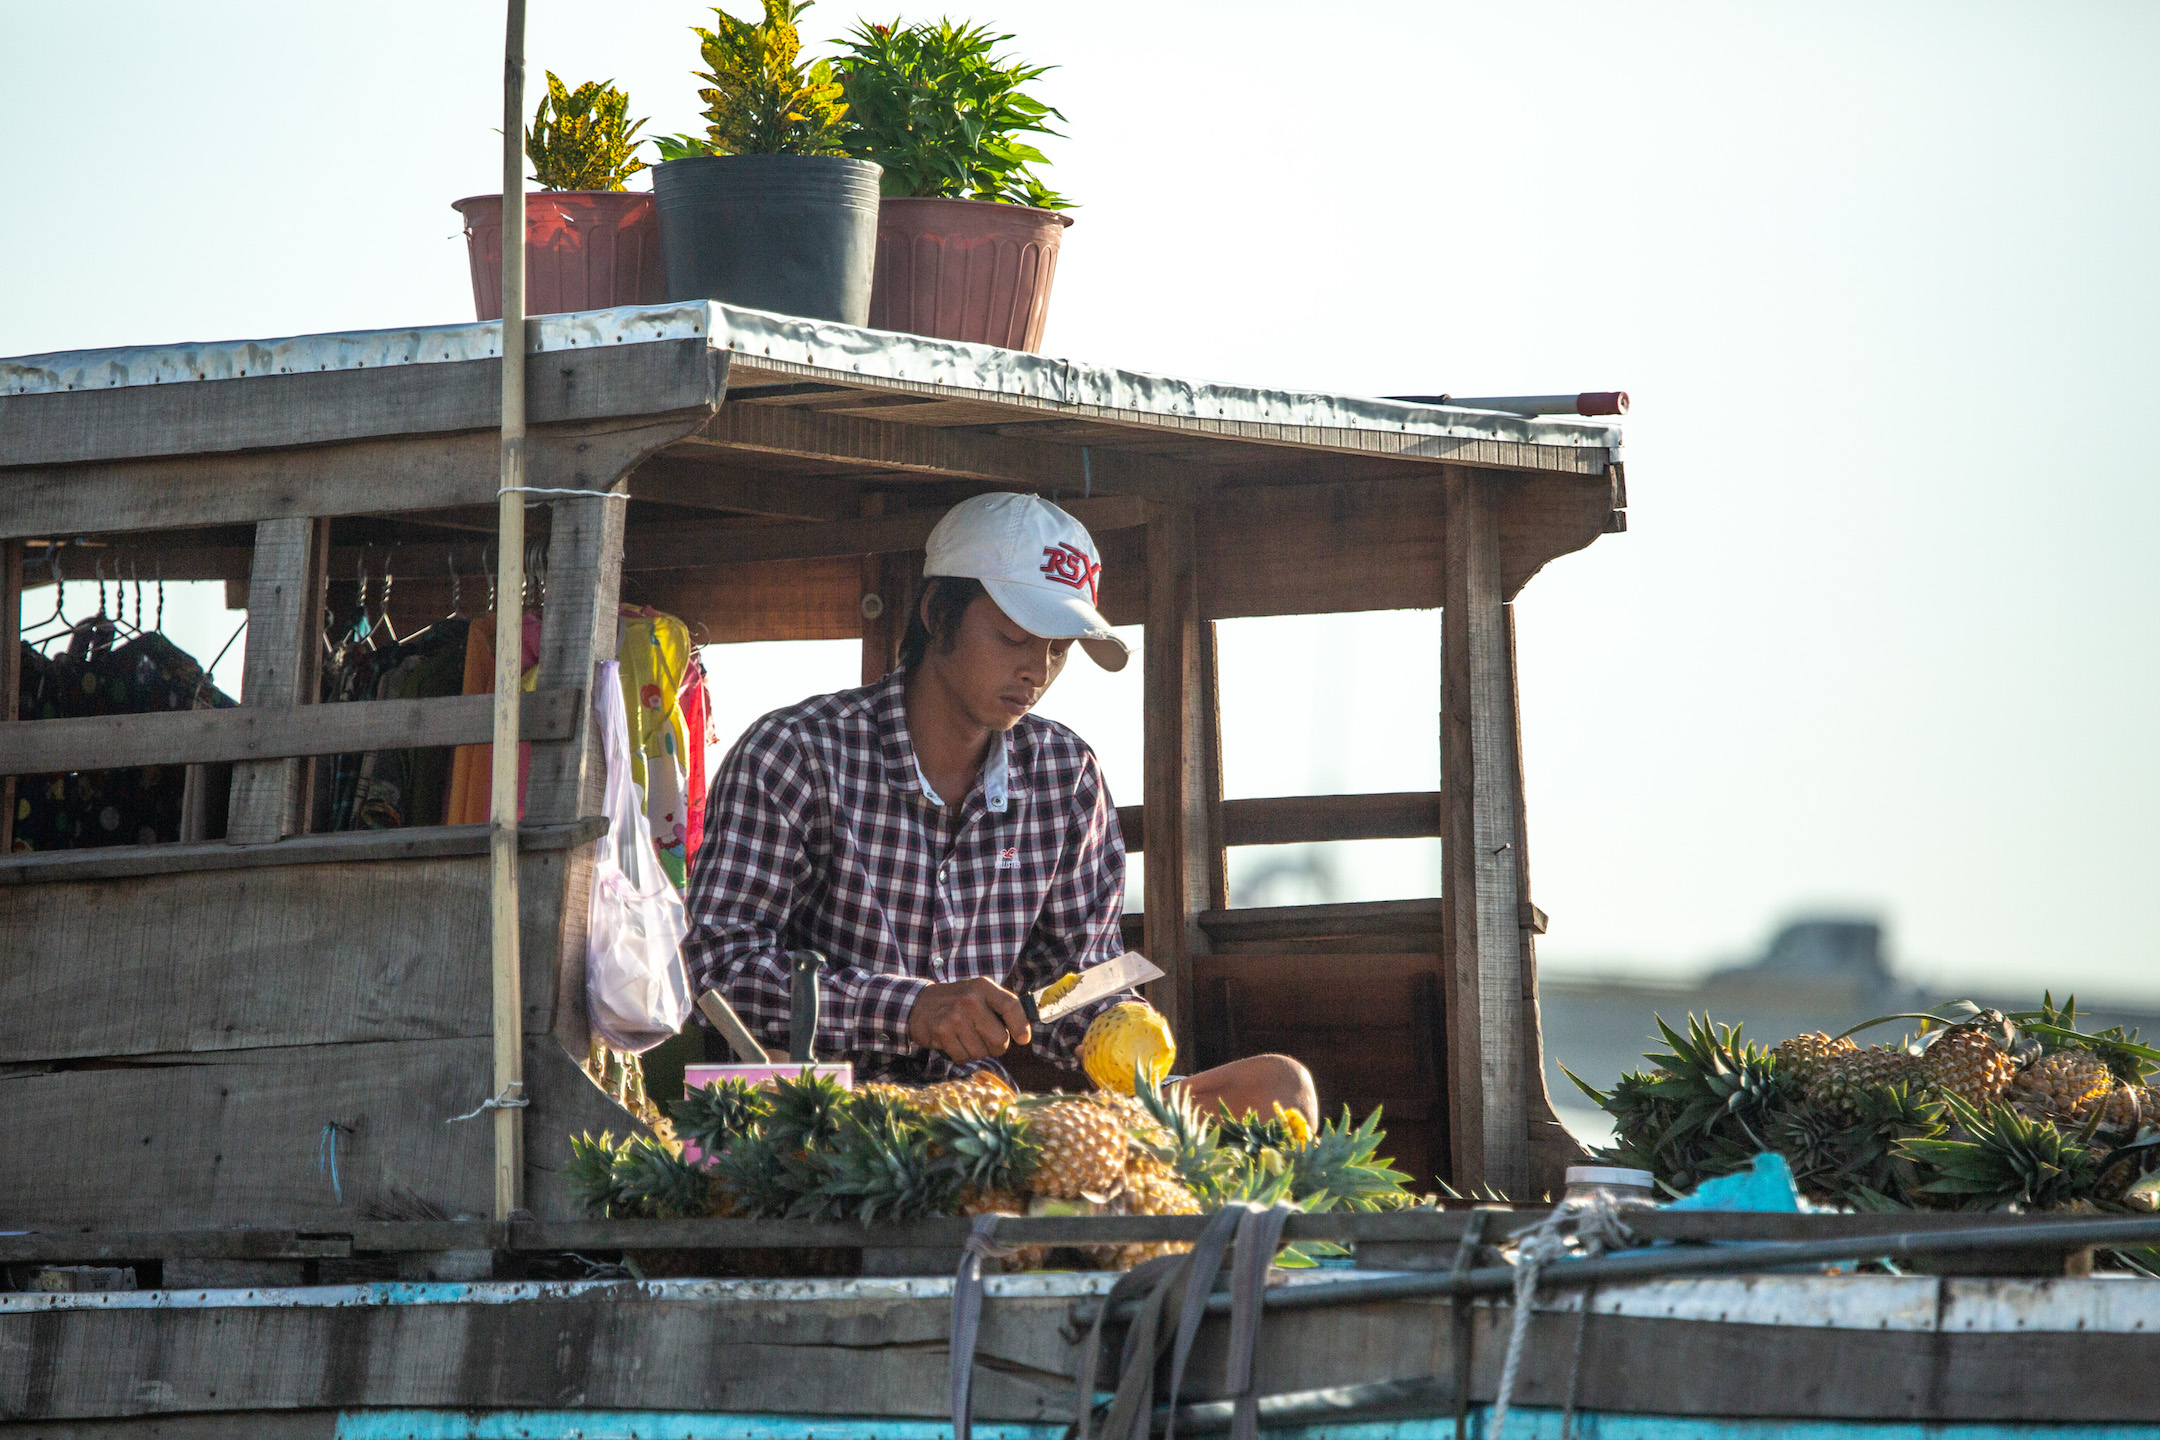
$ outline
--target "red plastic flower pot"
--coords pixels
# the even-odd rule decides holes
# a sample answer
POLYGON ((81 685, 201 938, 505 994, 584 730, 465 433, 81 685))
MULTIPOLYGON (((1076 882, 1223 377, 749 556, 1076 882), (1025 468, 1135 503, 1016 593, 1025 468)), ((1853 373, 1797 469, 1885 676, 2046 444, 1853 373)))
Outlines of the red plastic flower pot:
MULTIPOLYGON (((526 313, 549 314, 665 301, 665 268, 653 196, 648 192, 604 191, 542 191, 527 194, 526 313)), ((498 194, 470 197, 453 204, 465 221, 476 311, 480 321, 501 319, 502 197, 498 194)))
POLYGON ((869 313, 870 327, 1028 351, 1040 349, 1062 235, 1072 219, 1054 211, 1006 203, 931 197, 885 197, 880 204, 875 271, 869 313))

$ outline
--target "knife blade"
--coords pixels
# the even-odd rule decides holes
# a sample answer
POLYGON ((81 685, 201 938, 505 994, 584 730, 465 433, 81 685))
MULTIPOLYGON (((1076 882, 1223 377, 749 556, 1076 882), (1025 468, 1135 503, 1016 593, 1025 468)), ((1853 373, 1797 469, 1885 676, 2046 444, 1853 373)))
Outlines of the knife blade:
POLYGON ((1023 992, 1022 1001, 1032 1024, 1049 1024, 1086 1005, 1118 992, 1160 977, 1165 973, 1139 952, 1129 951, 1116 958, 1081 971, 1078 983, 1055 1001, 1045 1003, 1039 998, 1043 992, 1023 992))

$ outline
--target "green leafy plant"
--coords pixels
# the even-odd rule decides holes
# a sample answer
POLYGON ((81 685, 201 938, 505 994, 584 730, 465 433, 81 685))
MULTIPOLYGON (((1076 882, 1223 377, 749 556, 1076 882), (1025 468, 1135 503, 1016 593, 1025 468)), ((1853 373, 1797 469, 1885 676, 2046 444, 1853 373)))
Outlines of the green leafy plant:
POLYGON ((1028 167, 1049 163, 1042 153, 1020 136, 1058 134, 1048 123, 1064 116, 1021 90, 1052 67, 1028 66, 992 52, 1012 36, 992 34, 988 27, 941 21, 912 25, 863 23, 839 43, 846 47, 836 67, 846 99, 845 151, 883 166, 882 193, 887 195, 968 198, 1066 210, 1072 202, 1046 187, 1028 167))
POLYGON ((699 92, 708 126, 705 136, 664 136, 656 141, 664 161, 707 155, 826 155, 843 153, 841 123, 847 109, 831 61, 821 59, 805 69, 801 62, 797 21, 812 0, 763 0, 763 19, 753 25, 714 8, 714 29, 695 27, 706 69, 694 73, 707 84, 699 92))
POLYGON ((628 178, 648 167, 634 155, 637 131, 647 122, 627 120, 628 95, 607 81, 588 82, 570 91, 553 72, 546 72, 547 88, 525 138, 526 153, 536 169, 532 178, 548 190, 622 191, 628 178))

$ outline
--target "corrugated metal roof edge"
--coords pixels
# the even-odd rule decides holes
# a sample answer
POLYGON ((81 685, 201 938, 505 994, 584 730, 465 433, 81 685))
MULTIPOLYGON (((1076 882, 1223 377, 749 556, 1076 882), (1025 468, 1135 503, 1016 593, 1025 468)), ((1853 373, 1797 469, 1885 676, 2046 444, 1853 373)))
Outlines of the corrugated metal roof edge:
MULTIPOLYGON (((705 302, 682 302, 536 317, 527 324, 528 354, 709 336, 710 344, 749 361, 767 359, 829 371, 845 379, 919 384, 990 397, 1012 397, 1133 415, 1443 436, 1573 448, 1620 448, 1619 425, 1538 419, 1378 399, 1195 381, 986 346, 874 330, 705 302)), ((275 338, 130 347, 0 358, 0 395, 24 395, 495 358, 501 349, 499 321, 275 338)))

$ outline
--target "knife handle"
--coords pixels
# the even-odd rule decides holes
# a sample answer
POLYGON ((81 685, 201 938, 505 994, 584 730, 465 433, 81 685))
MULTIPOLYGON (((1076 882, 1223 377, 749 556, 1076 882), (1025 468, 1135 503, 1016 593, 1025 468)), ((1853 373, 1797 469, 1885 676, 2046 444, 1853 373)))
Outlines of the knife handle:
POLYGON ((789 1060, 793 1063, 814 1063, 814 1047, 821 1016, 820 974, 826 965, 826 957, 813 950, 790 951, 791 981, 790 1033, 789 1060))
POLYGON ((1022 988, 1019 993, 1025 1014, 1031 1027, 1039 1027, 1043 1024, 1034 992, 1022 988))

